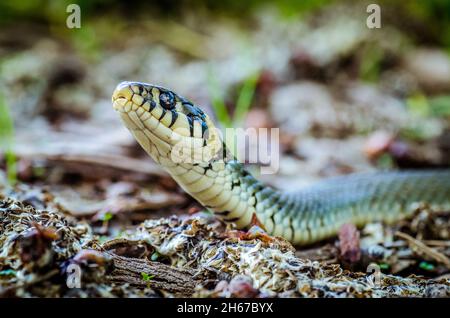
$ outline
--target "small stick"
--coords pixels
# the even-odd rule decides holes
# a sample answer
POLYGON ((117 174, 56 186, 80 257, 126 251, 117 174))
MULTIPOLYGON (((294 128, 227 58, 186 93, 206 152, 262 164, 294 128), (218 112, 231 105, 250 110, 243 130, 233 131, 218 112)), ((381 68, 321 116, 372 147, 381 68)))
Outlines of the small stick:
POLYGON ((404 233, 397 231, 395 234, 396 236, 401 238, 407 241, 412 249, 414 249, 418 250, 424 254, 435 260, 440 263, 444 264, 449 270, 450 268, 450 261, 448 257, 432 248, 429 247, 421 241, 416 239, 405 233, 404 233))

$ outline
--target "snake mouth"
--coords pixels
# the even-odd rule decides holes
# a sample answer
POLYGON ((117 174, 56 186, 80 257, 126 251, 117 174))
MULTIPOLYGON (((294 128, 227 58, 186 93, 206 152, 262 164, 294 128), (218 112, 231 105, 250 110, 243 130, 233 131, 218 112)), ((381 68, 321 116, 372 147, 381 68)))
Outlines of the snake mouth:
POLYGON ((122 82, 115 89, 112 96, 113 107, 119 114, 125 125, 148 153, 155 145, 161 155, 167 156, 172 149, 181 144, 197 149, 207 148, 210 144, 215 149, 219 143, 219 137, 212 122, 206 114, 186 99, 163 87, 139 82, 122 82))

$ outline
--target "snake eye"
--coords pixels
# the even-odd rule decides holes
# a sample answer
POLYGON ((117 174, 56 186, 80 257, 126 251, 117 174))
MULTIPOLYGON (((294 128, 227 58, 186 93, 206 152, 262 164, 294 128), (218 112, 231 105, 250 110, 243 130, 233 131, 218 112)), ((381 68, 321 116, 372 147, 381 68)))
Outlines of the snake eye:
POLYGON ((175 106, 175 97, 173 93, 169 92, 161 92, 159 96, 161 106, 166 109, 169 110, 174 108, 175 106))

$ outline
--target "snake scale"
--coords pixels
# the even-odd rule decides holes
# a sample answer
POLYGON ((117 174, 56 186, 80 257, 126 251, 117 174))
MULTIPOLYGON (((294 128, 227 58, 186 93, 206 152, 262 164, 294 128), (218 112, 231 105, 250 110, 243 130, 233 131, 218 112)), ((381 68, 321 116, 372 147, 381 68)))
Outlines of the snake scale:
POLYGON ((343 224, 350 223, 360 226, 373 221, 382 221, 391 223, 411 215, 418 206, 425 204, 441 209, 450 209, 450 170, 411 171, 399 172, 375 172, 349 175, 327 179, 303 190, 293 193, 286 193, 265 185, 252 176, 241 163, 234 159, 223 159, 226 148, 210 117, 194 104, 171 90, 155 85, 138 82, 122 82, 116 88, 112 97, 113 107, 120 115, 123 122, 146 152, 173 177, 182 188, 205 207, 212 211, 228 222, 234 222, 238 228, 246 228, 257 220, 269 234, 283 237, 296 245, 309 244, 335 235, 343 224), (195 160, 193 153, 200 155, 200 160, 195 160))

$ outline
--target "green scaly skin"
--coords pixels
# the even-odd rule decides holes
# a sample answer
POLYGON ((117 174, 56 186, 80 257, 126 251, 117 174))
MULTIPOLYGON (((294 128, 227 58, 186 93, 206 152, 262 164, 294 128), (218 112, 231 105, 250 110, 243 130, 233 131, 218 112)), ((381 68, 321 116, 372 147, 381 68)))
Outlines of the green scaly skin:
POLYGON ((183 189, 203 205, 227 221, 235 223, 238 228, 247 228, 252 222, 255 216, 269 234, 281 236, 295 244, 300 245, 310 244, 335 235, 343 224, 350 223, 360 226, 372 221, 382 221, 391 223, 411 215, 419 207, 424 204, 440 210, 450 210, 450 170, 394 172, 381 172, 349 175, 325 180, 304 190, 293 193, 287 193, 270 188, 256 179, 236 160, 219 160, 215 155, 223 152, 223 143, 213 131, 214 125, 209 116, 188 100, 167 89, 154 85, 136 82, 125 82, 118 85, 113 95, 113 107, 119 113, 124 123, 144 149, 155 161, 167 170, 183 189), (196 142, 197 148, 213 155, 208 160, 192 163, 179 163, 174 161, 171 152, 180 140, 196 142))

